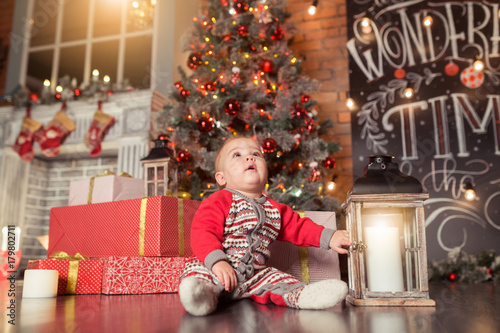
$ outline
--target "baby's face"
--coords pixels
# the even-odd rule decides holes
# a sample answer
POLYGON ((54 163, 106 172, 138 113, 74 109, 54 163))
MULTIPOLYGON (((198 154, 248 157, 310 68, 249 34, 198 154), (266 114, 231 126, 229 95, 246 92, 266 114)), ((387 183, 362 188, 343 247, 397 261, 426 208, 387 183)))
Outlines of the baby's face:
POLYGON ((221 152, 220 163, 221 170, 216 173, 216 179, 219 185, 236 190, 250 197, 255 198, 260 197, 267 181, 268 172, 266 162, 264 159, 260 146, 253 140, 249 138, 238 138, 226 144, 221 152))

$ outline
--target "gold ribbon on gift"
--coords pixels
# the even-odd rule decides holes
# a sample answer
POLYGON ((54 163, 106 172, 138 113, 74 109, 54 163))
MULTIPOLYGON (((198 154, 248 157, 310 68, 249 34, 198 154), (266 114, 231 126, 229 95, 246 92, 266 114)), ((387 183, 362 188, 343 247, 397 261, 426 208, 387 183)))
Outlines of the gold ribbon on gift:
MULTIPOLYGON (((99 174, 90 178, 89 186, 87 203, 90 204, 92 203, 92 200, 94 185, 95 178, 98 177, 113 175, 117 175, 115 173, 109 170, 105 170, 102 174, 99 174)), ((131 178, 133 177, 129 174, 125 172, 121 172, 118 176, 131 178)))
POLYGON ((139 235, 139 245, 138 252, 139 256, 144 256, 145 252, 145 228, 146 220, 147 202, 148 198, 143 198, 141 201, 140 214, 139 235))
MULTIPOLYGON (((302 280, 304 282, 310 283, 310 280, 309 262, 308 257, 308 248, 306 247, 301 247, 303 246, 299 247, 299 257, 301 266, 302 280)), ((297 212, 301 218, 305 218, 305 211, 297 211, 297 212)))
MULTIPOLYGON (((140 257, 145 255, 145 232, 146 222, 147 202, 148 198, 143 198, 141 201, 140 213, 139 232, 139 247, 138 251, 140 257)), ((178 219, 179 255, 181 258, 185 255, 184 232, 184 216, 183 199, 178 198, 178 219)))
POLYGON ((184 257, 185 248, 184 245, 184 216, 183 199, 179 198, 178 201, 178 235, 179 251, 179 255, 180 257, 184 257))
POLYGON ((66 290, 66 294, 76 294, 76 287, 78 276, 79 260, 90 260, 87 256, 77 253, 73 255, 69 255, 65 252, 61 251, 57 251, 49 256, 57 260, 69 260, 68 275, 66 290))

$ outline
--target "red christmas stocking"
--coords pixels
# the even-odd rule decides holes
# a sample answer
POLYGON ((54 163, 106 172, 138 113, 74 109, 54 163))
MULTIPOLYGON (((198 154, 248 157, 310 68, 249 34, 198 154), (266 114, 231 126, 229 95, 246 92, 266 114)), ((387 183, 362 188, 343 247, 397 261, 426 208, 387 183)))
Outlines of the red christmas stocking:
POLYGON ((48 157, 53 157, 57 156, 60 152, 60 147, 62 142, 66 136, 76 128, 75 123, 68 117, 64 111, 66 107, 65 102, 61 109, 48 124, 43 127, 43 129, 35 134, 35 140, 40 146, 43 154, 48 157))
POLYGON ((101 144, 105 134, 107 130, 113 123, 115 119, 111 116, 101 111, 101 103, 99 103, 99 107, 94 115, 93 120, 87 133, 84 139, 84 143, 88 150, 90 155, 94 157, 99 155, 102 150, 101 144))
POLYGON ((13 150, 17 152, 23 161, 29 162, 34 157, 33 146, 33 138, 35 133, 40 129, 42 125, 36 121, 30 118, 30 110, 27 106, 26 115, 23 120, 21 131, 18 136, 13 146, 13 150))

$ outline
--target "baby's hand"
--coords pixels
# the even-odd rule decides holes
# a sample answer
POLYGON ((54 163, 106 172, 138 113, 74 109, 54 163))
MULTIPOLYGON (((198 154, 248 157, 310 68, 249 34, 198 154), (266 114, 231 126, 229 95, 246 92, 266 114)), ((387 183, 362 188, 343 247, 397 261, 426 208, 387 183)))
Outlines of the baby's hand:
POLYGON ((212 272, 216 275, 219 280, 224 286, 226 291, 231 292, 236 288, 237 284, 237 278, 236 273, 233 267, 226 261, 222 260, 215 263, 212 267, 212 272))
POLYGON ((344 246, 351 246, 351 242, 350 240, 349 233, 345 230, 337 230, 333 235, 329 243, 330 248, 341 254, 347 254, 348 250, 344 248, 341 247, 344 246))

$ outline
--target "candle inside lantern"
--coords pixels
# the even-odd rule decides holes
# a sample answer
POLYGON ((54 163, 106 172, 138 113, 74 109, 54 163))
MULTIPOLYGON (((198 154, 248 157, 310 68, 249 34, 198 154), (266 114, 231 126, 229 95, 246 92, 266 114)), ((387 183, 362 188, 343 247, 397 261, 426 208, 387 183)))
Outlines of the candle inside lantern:
POLYGON ((52 270, 29 269, 24 272, 23 295, 24 298, 38 298, 55 297, 57 296, 58 282, 58 270, 52 270))
POLYGON ((400 229, 403 223, 402 214, 392 213, 377 213, 363 214, 364 244, 367 246, 366 251, 366 271, 368 287, 368 291, 383 292, 400 292, 404 291, 402 259, 400 241, 400 229))

